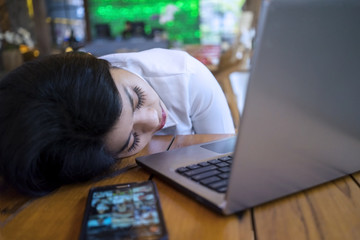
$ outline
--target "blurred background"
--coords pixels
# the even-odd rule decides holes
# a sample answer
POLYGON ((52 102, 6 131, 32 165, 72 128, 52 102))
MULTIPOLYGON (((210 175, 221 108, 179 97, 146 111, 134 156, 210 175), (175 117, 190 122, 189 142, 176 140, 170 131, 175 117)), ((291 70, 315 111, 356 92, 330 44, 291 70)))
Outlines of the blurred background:
POLYGON ((47 55, 71 51, 85 51, 97 56, 113 53, 124 52, 134 52, 157 47, 184 50, 201 61, 215 74, 226 94, 226 88, 229 78, 227 73, 224 81, 221 74, 231 67, 231 73, 237 72, 235 81, 238 85, 233 85, 231 91, 235 89, 239 99, 244 97, 239 95, 246 86, 246 73, 249 67, 253 42, 261 0, 0 0, 0 78, 24 62, 47 55))
MULTIPOLYGON (((206 51, 214 55, 214 59, 201 59, 217 65, 219 54, 234 43, 240 32, 240 19, 243 11, 252 11, 255 15, 261 0, 107 0, 0 0, 0 47, 1 55, 11 48, 14 53, 16 48, 21 52, 23 61, 42 56, 67 51, 86 51, 98 56, 110 53, 119 52, 139 51, 155 47, 183 49, 193 54, 206 51)), ((0 67, 2 71, 10 70, 8 65, 10 54, 5 54, 6 61, 2 56, 0 67)), ((256 25, 254 20, 250 27, 256 25)))

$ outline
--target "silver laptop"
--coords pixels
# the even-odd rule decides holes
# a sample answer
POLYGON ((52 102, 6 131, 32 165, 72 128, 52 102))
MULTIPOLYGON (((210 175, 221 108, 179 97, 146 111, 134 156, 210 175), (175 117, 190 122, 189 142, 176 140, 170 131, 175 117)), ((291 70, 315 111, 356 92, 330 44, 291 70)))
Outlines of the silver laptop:
POLYGON ((332 180, 360 170, 360 27, 360 0, 270 0, 263 3, 255 44, 252 66, 243 115, 237 137, 225 139, 210 143, 197 145, 137 158, 137 163, 145 168, 162 177, 168 182, 208 206, 224 214, 231 214, 332 180), (216 176, 208 174, 214 167, 195 171, 208 166, 221 166, 216 176))

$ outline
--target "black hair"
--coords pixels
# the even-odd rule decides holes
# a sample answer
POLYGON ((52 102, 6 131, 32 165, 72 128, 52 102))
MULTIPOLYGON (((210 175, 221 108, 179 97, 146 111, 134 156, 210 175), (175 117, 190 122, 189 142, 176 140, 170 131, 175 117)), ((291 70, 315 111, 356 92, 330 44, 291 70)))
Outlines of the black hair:
POLYGON ((104 137, 115 123, 121 112, 122 105, 119 93, 109 71, 110 66, 108 62, 85 53, 68 53, 64 54, 52 55, 43 59, 27 62, 4 77, 0 84, 0 173, 6 182, 12 185, 22 193, 38 196, 44 195, 54 190, 64 184, 88 180, 109 168, 114 163, 115 159, 105 148, 104 137))

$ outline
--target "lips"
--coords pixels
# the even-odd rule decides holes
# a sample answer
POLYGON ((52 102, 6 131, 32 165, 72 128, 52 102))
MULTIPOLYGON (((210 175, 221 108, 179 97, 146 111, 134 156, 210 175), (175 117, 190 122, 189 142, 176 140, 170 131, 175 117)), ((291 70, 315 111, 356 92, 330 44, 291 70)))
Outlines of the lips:
POLYGON ((161 105, 160 104, 161 110, 161 116, 160 123, 158 129, 159 130, 160 130, 164 127, 166 120, 167 115, 166 114, 165 110, 163 109, 161 105))

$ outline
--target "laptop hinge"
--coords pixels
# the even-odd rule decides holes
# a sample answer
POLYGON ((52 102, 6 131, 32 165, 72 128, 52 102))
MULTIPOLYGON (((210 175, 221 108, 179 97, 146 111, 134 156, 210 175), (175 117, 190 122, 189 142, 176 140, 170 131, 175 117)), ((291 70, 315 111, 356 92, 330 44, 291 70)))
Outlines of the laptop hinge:
POLYGON ((219 207, 224 210, 226 208, 227 202, 225 199, 224 201, 219 204, 219 207))

